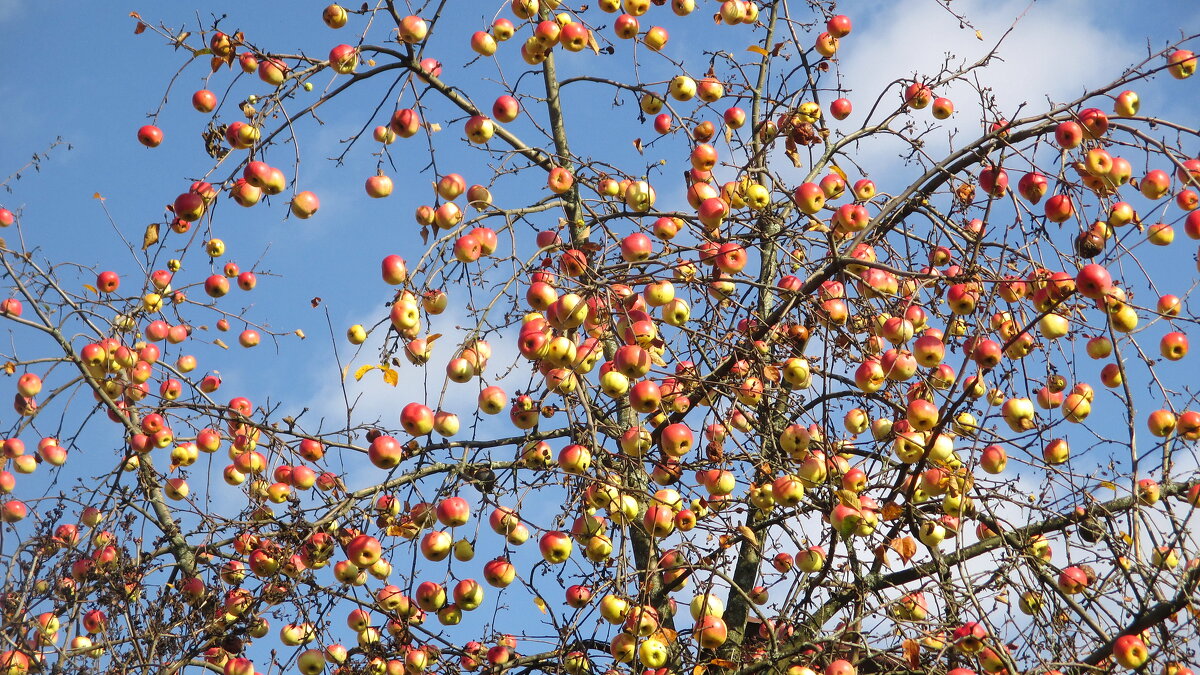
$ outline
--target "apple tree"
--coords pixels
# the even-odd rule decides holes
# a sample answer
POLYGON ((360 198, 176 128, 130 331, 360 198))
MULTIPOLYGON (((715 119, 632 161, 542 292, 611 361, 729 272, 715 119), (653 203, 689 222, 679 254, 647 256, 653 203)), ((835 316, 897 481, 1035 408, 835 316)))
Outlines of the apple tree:
POLYGON ((1150 36, 1142 57, 1090 86, 1013 102, 995 68, 1014 53, 955 3, 924 1, 988 47, 978 59, 948 54, 936 67, 877 59, 878 87, 847 63, 883 47, 862 37, 872 9, 814 0, 450 0, 291 7, 307 41, 281 38, 268 14, 230 6, 230 15, 131 15, 132 40, 179 71, 157 91, 137 89, 152 117, 125 134, 168 160, 173 188, 136 205, 104 206, 126 255, 87 261, 55 258, 55 226, 13 207, 0 210, 4 378, 15 398, 2 420, 0 674, 51 673, 598 673, 796 675, 1149 672, 1182 675, 1200 658, 1198 528, 1200 411, 1188 348, 1200 223, 1200 134, 1192 120, 1197 100, 1195 36, 1150 36), (361 255, 308 298, 248 249, 278 241, 314 267, 361 255))

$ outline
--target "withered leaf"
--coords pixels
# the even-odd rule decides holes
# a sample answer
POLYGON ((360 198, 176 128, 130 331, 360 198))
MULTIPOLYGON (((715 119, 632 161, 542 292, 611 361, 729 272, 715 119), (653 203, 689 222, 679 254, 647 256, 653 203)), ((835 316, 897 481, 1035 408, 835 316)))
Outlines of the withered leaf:
POLYGON ((159 223, 154 223, 149 225, 148 225, 143 236, 142 249, 144 251, 155 244, 159 241, 159 223))
POLYGON ((920 664, 920 647, 918 642, 912 639, 905 639, 902 643, 905 656, 907 658, 910 668, 917 669, 920 664))
POLYGON ((889 547, 896 551, 903 561, 907 563, 916 555, 917 549, 917 542, 912 536, 905 536, 894 539, 889 542, 889 547))
POLYGON ((318 297, 314 297, 310 302, 312 308, 316 308, 322 303, 322 298, 318 297))

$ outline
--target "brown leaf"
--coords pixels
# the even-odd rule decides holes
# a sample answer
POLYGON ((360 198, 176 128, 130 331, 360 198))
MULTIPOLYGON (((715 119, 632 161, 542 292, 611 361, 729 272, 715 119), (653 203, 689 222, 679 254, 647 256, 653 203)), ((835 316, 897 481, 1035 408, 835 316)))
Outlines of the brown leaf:
POLYGON ((595 54, 600 55, 600 48, 598 43, 595 37, 594 31, 589 32, 589 47, 593 50, 595 54))
POLYGON ((638 154, 643 154, 643 147, 642 142, 640 138, 633 139, 633 145, 635 149, 640 153, 638 154))
POLYGON ((16 364, 10 361, 4 363, 2 367, 5 374, 10 376, 14 374, 16 368, 16 364))
POLYGON ((759 541, 756 535, 752 529, 745 525, 741 525, 737 527, 738 532, 748 541, 754 546, 759 546, 759 541))
POLYGON ((316 308, 322 303, 322 298, 318 297, 314 297, 310 302, 312 308, 316 308))
POLYGON ((139 35, 145 31, 147 27, 143 22, 139 21, 135 27, 134 35, 139 35))
POLYGON ((105 199, 99 192, 95 192, 92 197, 93 199, 97 199, 101 201, 105 201, 105 199))
POLYGON ((917 551, 917 542, 912 536, 905 536, 894 539, 889 542, 889 547, 896 551, 903 561, 907 564, 914 557, 917 551))
POLYGON ((217 346, 223 349, 228 349, 228 346, 220 339, 214 339, 213 343, 217 346))
POLYGON ((722 659, 714 659, 710 661, 711 665, 717 666, 723 668, 733 668, 738 665, 734 662, 722 659))
POLYGON ((900 508, 900 504, 893 502, 889 502, 883 505, 883 520, 894 520, 900 518, 900 514, 904 513, 904 509, 900 508))
POLYGON ((902 643, 904 653, 909 663, 910 667, 915 670, 920 666, 920 646, 918 642, 912 639, 905 639, 902 643))
POLYGON ((889 569, 893 568, 888 558, 887 553, 888 548, 884 545, 879 545, 874 550, 875 556, 880 560, 883 565, 889 569))
POLYGON ((128 15, 132 18, 138 19, 140 22, 141 18, 141 17, 139 13, 135 11, 131 11, 128 15))
POLYGON ((143 236, 142 249, 144 251, 155 244, 159 241, 159 224, 157 223, 148 225, 143 236))

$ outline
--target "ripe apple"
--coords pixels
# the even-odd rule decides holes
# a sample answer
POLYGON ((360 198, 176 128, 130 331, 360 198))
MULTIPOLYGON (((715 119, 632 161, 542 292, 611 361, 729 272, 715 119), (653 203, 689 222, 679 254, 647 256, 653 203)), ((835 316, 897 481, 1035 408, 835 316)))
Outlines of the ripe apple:
POLYGON ((291 210, 294 215, 301 219, 307 219, 316 213, 320 206, 320 202, 317 196, 311 191, 304 191, 295 195, 291 202, 291 210))
POLYGON ((390 177, 382 174, 378 174, 367 179, 365 185, 365 189, 369 197, 374 198, 381 198, 389 196, 393 190, 393 182, 390 177))
POLYGON ((1122 635, 1113 642, 1112 652, 1114 659, 1122 666, 1129 669, 1136 669, 1142 667, 1149 659, 1149 650, 1141 638, 1135 635, 1122 635))
POLYGON ((1168 72, 1176 79, 1185 79, 1191 77, 1196 71, 1198 59, 1192 51, 1186 50, 1177 50, 1168 55, 1168 72))
POLYGON ((932 115, 937 119, 942 120, 949 118, 953 114, 955 109, 953 103, 950 99, 943 97, 939 97, 933 100, 931 110, 932 115))

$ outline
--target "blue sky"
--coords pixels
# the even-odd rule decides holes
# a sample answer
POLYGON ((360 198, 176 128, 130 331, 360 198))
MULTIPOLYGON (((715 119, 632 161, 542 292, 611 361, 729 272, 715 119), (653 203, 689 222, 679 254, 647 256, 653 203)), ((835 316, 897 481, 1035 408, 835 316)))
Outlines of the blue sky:
MULTIPOLYGON (((28 234, 48 258, 117 270, 132 284, 137 266, 93 195, 100 193, 120 235, 136 245, 146 224, 160 220, 163 207, 211 166, 198 135, 207 119, 188 105, 191 92, 205 85, 203 64, 194 64, 179 74, 156 120, 167 138, 153 151, 138 145, 133 134, 161 104, 165 87, 186 59, 150 32, 135 37, 129 10, 141 10, 148 20, 193 29, 213 18, 176 2, 152 7, 0 0, 0 31, 11 38, 0 40, 0 173, 7 173, 60 137, 72 148, 58 147, 37 172, 27 171, 0 204, 21 211, 28 234)), ((325 159, 341 153, 341 141, 359 130, 383 93, 366 86, 363 94, 339 99, 322 111, 323 127, 305 121, 299 186, 320 194, 322 210, 308 222, 284 217, 283 199, 248 210, 222 204, 215 232, 231 246, 228 258, 260 272, 259 289, 224 305, 229 311, 245 305, 249 317, 268 320, 281 333, 302 328, 308 340, 287 336, 253 351, 204 349, 200 369, 220 368, 228 394, 246 393, 263 405, 269 399, 335 416, 342 403, 324 310, 344 364, 351 354, 342 336, 347 325, 381 320, 390 292, 378 282, 377 263, 384 253, 420 254, 411 211, 433 199, 424 145, 416 139, 396 142, 384 166, 398 187, 390 199, 367 200, 361 186, 379 162, 369 138, 352 149, 342 168, 325 159), (264 350, 274 357, 264 369, 264 350)), ((893 80, 935 70, 948 50, 967 62, 980 57, 1022 12, 1025 16, 1003 45, 987 80, 1005 110, 1063 100, 1110 79, 1120 68, 1182 34, 1200 33, 1200 14, 1177 2, 952 2, 949 7, 971 18, 967 28, 935 2, 876 3, 863 0, 837 5, 856 20, 854 34, 844 42, 840 68, 856 108, 845 129, 862 122, 875 94, 893 80)), ((637 170, 663 154, 678 163, 686 157, 686 143, 677 137, 660 140, 643 158, 633 149, 632 138, 653 139, 649 123, 638 125, 635 102, 626 95, 615 109, 611 92, 596 85, 577 84, 564 94, 575 151, 637 170)), ((267 12, 248 3, 232 7, 222 27, 245 30, 255 44, 322 57, 332 45, 353 36, 329 31, 318 19, 322 3, 304 2, 267 12)), ((448 80, 459 77, 485 108, 503 90, 488 63, 469 63, 460 51, 472 31, 487 27, 491 16, 467 14, 444 26, 429 53, 444 61, 448 80)), ((358 418, 380 417, 393 426, 399 408, 408 400, 439 397, 441 352, 426 381, 406 366, 395 390, 370 375, 361 383, 348 384, 351 395, 364 394, 358 418)), ((669 19, 673 37, 665 52, 699 74, 707 67, 691 47, 699 41, 749 62, 749 35, 713 28, 702 10, 688 24, 669 19)), ((461 113, 431 101, 440 118, 438 170, 461 172, 470 184, 489 178, 481 155, 460 148, 461 113)), ((1145 112, 1191 123, 1200 100, 1194 79, 1181 84, 1162 76, 1139 88, 1145 112)), ((864 146, 860 159, 881 186, 905 174, 892 144, 864 146)), ((1190 242, 1178 241, 1163 265, 1165 283, 1187 289, 1195 275, 1190 242)), ((959 113, 950 123, 973 135, 980 110, 964 86, 943 93, 955 96, 959 113)), ((542 188, 524 178, 504 178, 496 189, 497 203, 511 204, 542 188)), ((661 203, 679 207, 683 191, 674 165, 658 172, 661 203)), ((450 384, 447 407, 463 415, 465 429, 474 396, 470 387, 450 384)), ((674 74, 674 67, 641 53, 642 79, 661 82, 674 74)), ((439 324, 447 334, 469 321, 461 292, 439 324)), ((563 55, 559 66, 565 75, 594 69, 595 54, 563 55)), ((630 45, 618 42, 611 69, 620 73, 632 62, 630 45)), ((186 279, 199 282, 208 273, 192 254, 184 270, 186 279)), ((242 77, 229 102, 262 88, 256 79, 242 77)), ((63 268, 64 277, 81 287, 94 272, 63 268)), ((524 364, 503 384, 511 390, 528 384, 524 364)), ((513 349, 497 341, 496 364, 513 362, 513 349)), ((224 71, 208 87, 222 95, 231 79, 224 71)), ((528 120, 513 125, 522 136, 537 138, 528 120)), ((274 162, 287 163, 291 148, 272 149, 274 162)), ((553 227, 556 215, 533 218, 537 228, 553 227)), ((376 343, 372 341, 354 363, 369 363, 376 343)), ((390 101, 369 126, 386 122, 390 101)), ((931 153, 948 146, 944 141, 931 141, 931 153)), ((352 480, 365 482, 375 475, 359 472, 352 480)), ((318 89, 332 78, 324 73, 316 79, 318 89)), ((899 96, 894 90, 884 99, 890 107, 899 96)))

